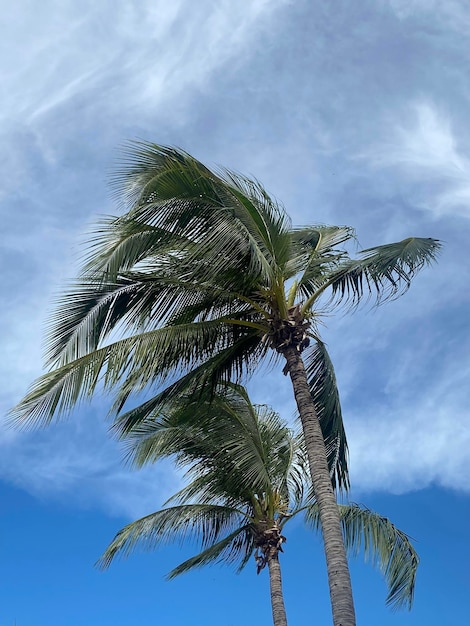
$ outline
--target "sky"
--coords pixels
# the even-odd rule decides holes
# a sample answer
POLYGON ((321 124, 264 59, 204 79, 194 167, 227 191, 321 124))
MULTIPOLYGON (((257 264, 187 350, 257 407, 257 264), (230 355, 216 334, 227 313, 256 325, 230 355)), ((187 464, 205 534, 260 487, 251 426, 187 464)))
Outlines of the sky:
MULTIPOLYGON (((57 0, 0 2, 0 73, 3 93, 0 99, 0 266, 3 285, 0 312, 0 412, 1 420, 42 371, 43 330, 55 296, 76 273, 87 235, 100 215, 117 213, 107 182, 124 143, 135 138, 179 146, 212 167, 222 165, 255 177, 285 206, 295 224, 346 224, 356 228, 360 249, 413 236, 438 238, 445 243, 439 261, 416 277, 410 290, 398 301, 328 318, 322 334, 335 364, 350 449, 351 497, 388 517, 415 540, 421 560, 413 611, 394 613, 384 605, 385 587, 379 573, 360 561, 351 564, 359 624, 409 626, 465 622, 470 581, 468 529, 470 510, 469 329, 470 161, 470 6, 459 0, 365 0, 361 2, 302 0, 198 0, 144 0, 125 3, 57 0)), ((108 434, 108 399, 99 396, 64 420, 40 431, 20 432, 2 425, 0 433, 0 626, 56 626, 156 624, 271 624, 267 580, 249 565, 241 576, 217 565, 166 583, 163 575, 191 553, 191 547, 169 546, 155 553, 137 554, 101 573, 92 566, 118 529, 131 520, 157 509, 177 488, 180 480, 168 464, 134 472, 124 464, 122 449, 108 434)), ((330 622, 325 567, 320 542, 299 523, 292 526, 282 563, 289 625, 330 622)), ((253 400, 272 404, 288 420, 295 410, 288 381, 278 372, 264 372, 249 383, 253 400)))

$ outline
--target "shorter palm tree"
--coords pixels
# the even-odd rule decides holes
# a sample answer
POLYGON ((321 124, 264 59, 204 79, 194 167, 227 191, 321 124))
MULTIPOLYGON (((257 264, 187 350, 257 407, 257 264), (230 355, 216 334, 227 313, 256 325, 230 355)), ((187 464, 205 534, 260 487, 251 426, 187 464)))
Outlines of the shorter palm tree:
MULTIPOLYGON (((303 444, 269 407, 252 405, 245 390, 237 385, 231 385, 206 401, 198 395, 196 403, 185 396, 173 403, 167 414, 154 421, 143 423, 130 437, 129 454, 132 462, 140 466, 170 456, 175 458, 177 466, 185 468, 189 483, 169 500, 175 504, 129 524, 118 533, 99 561, 100 567, 107 567, 118 553, 127 556, 138 543, 151 550, 162 543, 191 536, 200 540, 202 551, 173 569, 168 576, 172 578, 189 570, 213 562, 223 562, 238 565, 238 571, 243 570, 253 554, 259 574, 267 565, 269 572, 274 626, 287 626, 283 596, 279 556, 285 541, 284 528, 287 522, 300 513, 304 513, 309 524, 320 529, 319 512, 308 482, 308 467, 303 444)), ((386 576, 389 589, 387 601, 397 606, 406 605, 411 606, 418 558, 407 536, 386 519, 367 509, 354 505, 339 505, 340 517, 347 547, 358 553, 364 547, 365 555, 378 565, 386 576)))

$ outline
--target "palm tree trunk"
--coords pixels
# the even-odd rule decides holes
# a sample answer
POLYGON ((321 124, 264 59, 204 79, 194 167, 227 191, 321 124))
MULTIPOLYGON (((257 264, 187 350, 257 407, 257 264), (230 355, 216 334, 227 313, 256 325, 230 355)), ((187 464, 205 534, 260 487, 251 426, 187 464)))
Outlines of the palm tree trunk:
POLYGON ((309 462, 313 488, 318 505, 323 537, 326 560, 334 626, 355 626, 356 622, 349 569, 346 554, 342 533, 339 512, 329 473, 325 445, 320 425, 309 389, 307 376, 302 358, 298 350, 294 347, 289 347, 283 351, 287 362, 286 368, 291 378, 296 402, 302 424, 309 462))
POLYGON ((287 620, 283 597, 280 565, 277 551, 274 551, 274 554, 268 556, 268 563, 270 582, 271 602, 274 626, 287 626, 287 620))

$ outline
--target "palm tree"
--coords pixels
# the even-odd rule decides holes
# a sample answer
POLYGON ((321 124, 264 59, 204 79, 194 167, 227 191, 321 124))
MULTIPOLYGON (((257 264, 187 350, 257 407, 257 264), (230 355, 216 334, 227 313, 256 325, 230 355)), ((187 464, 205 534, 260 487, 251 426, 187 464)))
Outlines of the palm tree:
POLYGON ((117 426, 124 435, 144 420, 153 419, 174 395, 209 387, 214 390, 221 381, 240 380, 253 372, 264 356, 284 363, 284 373, 290 376, 302 424, 322 528, 334 622, 335 626, 355 626, 352 592, 335 491, 347 487, 347 447, 333 366, 317 329, 320 316, 342 304, 353 308, 374 296, 376 305, 399 296, 409 287, 412 277, 435 258, 441 244, 433 239, 413 238, 364 250, 352 259, 343 245, 355 237, 353 229, 345 226, 312 226, 293 228, 282 206, 275 202, 258 182, 225 170, 216 174, 182 150, 144 143, 131 146, 128 158, 114 178, 115 190, 125 209, 124 215, 103 220, 93 240, 81 276, 60 301, 49 331, 47 362, 50 371, 38 379, 13 413, 22 424, 49 422, 54 416, 66 413, 82 398, 102 388, 116 392, 113 408, 119 415, 117 426), (133 409, 120 414, 130 395, 149 389, 154 395, 133 409))
MULTIPOLYGON (((240 572, 254 554, 258 574, 267 565, 269 571, 272 609, 274 626, 288 626, 283 597, 279 556, 285 541, 284 528, 287 522, 300 513, 305 514, 309 525, 319 528, 319 511, 308 485, 303 441, 282 423, 278 415, 266 406, 253 406, 242 386, 232 385, 211 398, 200 399, 179 398, 169 413, 135 431, 130 438, 130 456, 138 466, 169 456, 174 457, 179 466, 186 469, 191 482, 169 500, 178 503, 129 524, 118 533, 99 561, 101 567, 107 567, 117 554, 128 555, 138 543, 152 549, 164 542, 194 536, 202 542, 202 551, 170 571, 169 578, 215 561, 237 564, 240 572)), ((388 603, 411 606, 418 558, 407 536, 377 514, 356 505, 341 505, 339 511, 347 546, 357 552, 364 546, 366 556, 379 565, 386 576, 389 588, 388 603)))

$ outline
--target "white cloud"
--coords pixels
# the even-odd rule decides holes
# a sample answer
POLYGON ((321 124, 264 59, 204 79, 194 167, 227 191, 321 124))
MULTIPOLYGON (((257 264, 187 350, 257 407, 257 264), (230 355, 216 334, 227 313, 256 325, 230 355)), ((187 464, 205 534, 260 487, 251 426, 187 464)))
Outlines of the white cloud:
POLYGON ((397 120, 394 113, 382 140, 357 156, 364 159, 374 168, 395 168, 400 174, 405 182, 409 181, 406 191, 408 195, 422 207, 428 209, 437 217, 448 214, 455 214, 470 217, 470 161, 463 146, 459 145, 455 130, 448 116, 441 112, 430 102, 420 101, 407 108, 406 115, 397 120))
POLYGON ((25 120, 29 124, 93 89, 93 95, 85 104, 96 112, 103 107, 122 113, 137 104, 153 110, 163 102, 169 103, 193 86, 201 86, 214 71, 227 63, 239 63, 251 48, 245 44, 256 41, 257 32, 265 27, 270 15, 286 4, 286 0, 252 0, 242 3, 205 1, 196 3, 180 0, 171 3, 161 0, 130 5, 116 5, 110 2, 77 4, 69 1, 58 4, 55 0, 48 0, 42 4, 41 12, 16 8, 10 17, 4 43, 5 53, 0 58, 4 87, 4 95, 0 109, 0 117, 25 120), (26 37, 28 54, 24 53, 26 37))
POLYGON ((101 417, 97 417, 96 412, 86 411, 81 408, 67 422, 52 425, 45 430, 19 434, 14 438, 1 441, 0 472, 3 478, 38 497, 64 500, 76 506, 97 507, 112 515, 122 515, 132 518, 139 517, 159 508, 168 497, 178 490, 181 480, 169 463, 164 463, 138 471, 132 470, 123 463, 124 454, 121 448, 109 435, 101 417))
MULTIPOLYGON (((464 356, 468 353, 468 339, 446 331, 440 333, 436 328, 432 337, 417 327, 415 332, 420 339, 416 345, 403 345, 396 351, 386 345, 379 352, 384 355, 392 351, 391 360, 383 361, 381 376, 376 378, 359 377, 359 368, 367 366, 358 362, 357 379, 371 391, 359 410, 354 401, 354 391, 350 390, 351 398, 347 398, 345 418, 351 453, 351 473, 353 486, 360 491, 388 491, 399 493, 422 488, 435 484, 463 491, 470 492, 470 477, 467 469, 470 462, 470 410, 468 406, 468 384, 470 370, 464 356)), ((388 342, 394 340, 388 335, 388 342)))
POLYGON ((442 28, 449 27, 463 33, 467 34, 470 26, 470 11, 467 3, 461 0, 445 0, 445 2, 438 0, 386 0, 399 19, 407 19, 424 15, 427 19, 431 19, 442 28))
POLYGON ((348 430, 351 455, 351 478, 353 487, 360 491, 389 491, 393 493, 402 493, 427 487, 433 484, 464 491, 470 494, 470 478, 468 473, 470 442, 470 415, 459 402, 450 402, 436 393, 424 400, 420 397, 416 403, 403 406, 393 405, 377 409, 374 414, 362 415, 349 421, 348 430))

